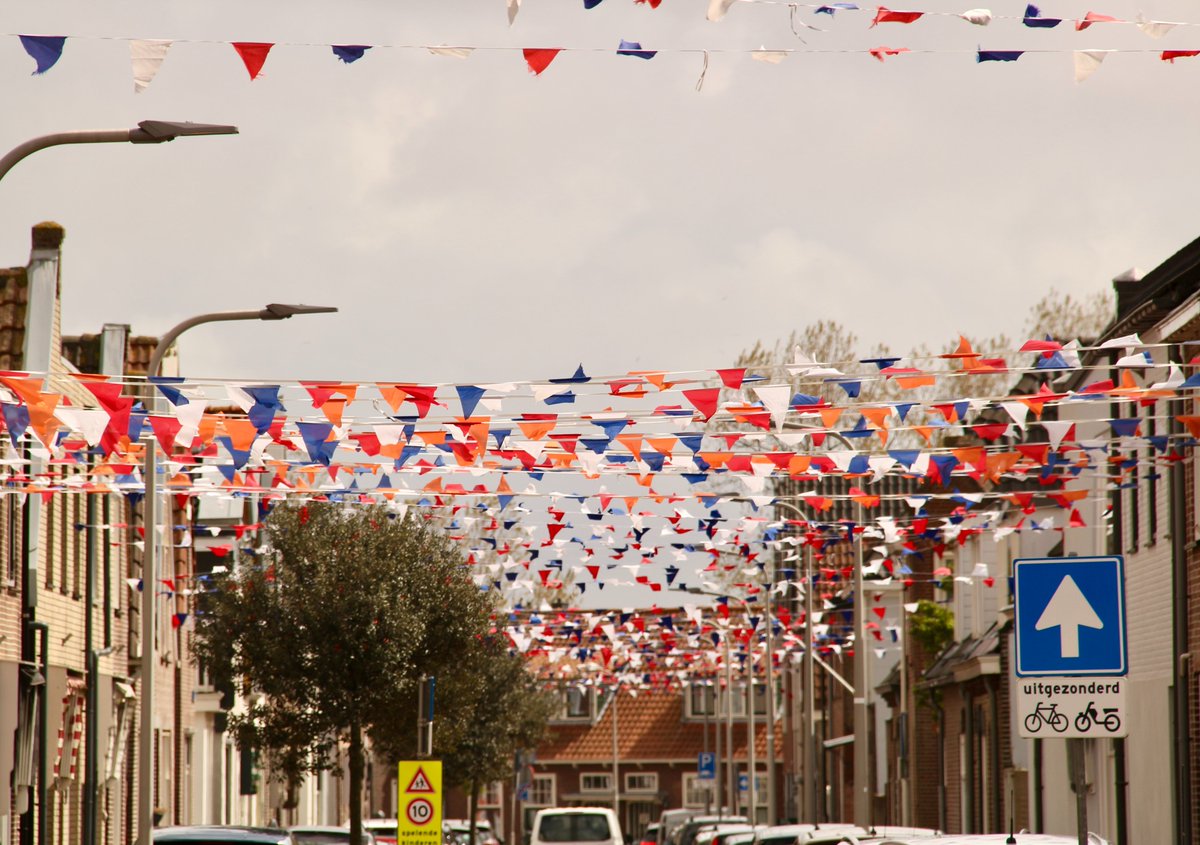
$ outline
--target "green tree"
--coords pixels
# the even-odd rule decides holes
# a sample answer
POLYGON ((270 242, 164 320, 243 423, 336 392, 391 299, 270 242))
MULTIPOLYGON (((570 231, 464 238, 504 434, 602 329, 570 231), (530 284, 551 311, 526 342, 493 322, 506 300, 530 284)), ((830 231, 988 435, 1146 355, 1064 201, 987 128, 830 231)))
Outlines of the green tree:
POLYGON ((942 605, 923 599, 918 602, 918 608, 909 615, 909 636, 919 644, 929 657, 937 657, 954 639, 954 617, 952 611, 942 605))
MULTIPOLYGON (((474 638, 459 654, 452 670, 437 676, 433 755, 442 759, 444 785, 462 787, 469 798, 469 820, 476 818, 478 794, 484 785, 511 775, 515 753, 535 746, 544 738, 547 725, 555 710, 558 698, 542 689, 527 668, 523 657, 510 651, 507 639, 496 632, 474 638)), ((412 694, 380 716, 371 731, 372 752, 392 765, 415 754, 416 699, 412 694)))
POLYGON ((364 775, 363 738, 398 701, 415 698, 417 678, 451 666, 486 628, 492 601, 472 583, 456 546, 417 516, 398 517, 384 506, 363 507, 311 502, 278 505, 267 520, 268 548, 257 561, 218 578, 197 619, 196 659, 229 672, 249 700, 245 713, 231 715, 230 722, 239 746, 263 749, 276 774, 293 784, 305 773, 330 768, 334 750, 344 741, 349 751, 349 801, 352 842, 361 834, 361 797, 364 775))

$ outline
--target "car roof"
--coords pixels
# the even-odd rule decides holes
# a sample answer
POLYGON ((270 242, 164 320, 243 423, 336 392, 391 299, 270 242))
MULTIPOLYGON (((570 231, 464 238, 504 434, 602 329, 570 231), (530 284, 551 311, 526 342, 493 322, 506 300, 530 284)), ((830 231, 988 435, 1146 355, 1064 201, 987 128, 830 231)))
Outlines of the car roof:
POLYGON ((207 826, 177 826, 154 829, 151 841, 176 842, 202 841, 206 842, 219 841, 271 844, 279 843, 288 841, 288 833, 281 829, 232 826, 205 825, 207 826))
POLYGON ((581 813, 613 813, 613 809, 606 807, 569 807, 567 808, 547 808, 538 811, 538 815, 551 815, 581 813))
MULTIPOLYGON (((917 843, 925 843, 941 845, 1002 845, 1009 841, 1010 834, 1001 833, 991 834, 958 834, 944 835, 935 833, 918 835, 909 837, 903 836, 896 837, 897 841, 917 843)), ((1076 845, 1079 837, 1050 834, 1015 833, 1011 838, 1019 845, 1076 845)), ((1088 841, 1097 845, 1107 845, 1106 841, 1092 833, 1088 833, 1088 841)))

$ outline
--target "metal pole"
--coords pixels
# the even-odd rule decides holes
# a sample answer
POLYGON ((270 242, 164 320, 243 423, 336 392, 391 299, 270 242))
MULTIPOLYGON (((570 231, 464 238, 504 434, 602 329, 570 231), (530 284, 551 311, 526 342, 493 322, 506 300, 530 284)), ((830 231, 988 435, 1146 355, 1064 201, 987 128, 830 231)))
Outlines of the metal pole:
POLYGON ((766 730, 766 775, 767 781, 766 814, 766 824, 777 825, 776 738, 775 728, 776 710, 774 668, 774 649, 772 604, 774 599, 775 576, 774 559, 773 554, 767 564, 769 590, 766 605, 765 658, 766 730))
POLYGON ((29 628, 39 634, 39 661, 43 682, 38 691, 38 724, 39 734, 36 738, 38 749, 38 761, 37 784, 35 795, 36 805, 36 845, 44 845, 48 842, 47 829, 47 799, 49 768, 49 699, 48 694, 49 678, 48 625, 40 621, 30 622, 29 628))
POLYGON ((753 660, 754 656, 752 635, 747 656, 747 662, 748 666, 746 691, 747 711, 748 786, 748 818, 752 824, 757 824, 756 755, 755 684, 753 660))
POLYGON ((141 608, 141 660, 137 822, 137 845, 150 845, 154 808, 153 804, 154 676, 156 658, 155 649, 155 608, 158 578, 158 535, 157 442, 153 436, 145 438, 143 521, 145 532, 144 541, 141 608))
POLYGON ((123 129, 123 130, 77 131, 55 133, 41 136, 24 142, 11 150, 0 159, 0 180, 20 161, 33 153, 52 146, 72 144, 82 144, 130 142, 131 133, 138 130, 123 129))
MULTIPOLYGON (((866 638, 866 606, 863 577, 864 557, 862 534, 855 544, 856 562, 854 569, 855 687, 854 698, 854 823, 865 829, 871 825, 870 764, 869 744, 870 736, 868 699, 869 689, 868 652, 866 638)), ((861 526, 863 507, 858 505, 858 524, 851 527, 851 531, 861 526)))
POLYGON ((619 819, 619 757, 618 726, 618 709, 619 685, 614 685, 613 691, 612 712, 612 767, 613 789, 613 808, 619 819))
MULTIPOLYGON (((710 688, 706 685, 701 687, 703 693, 702 698, 704 705, 703 750, 707 755, 709 751, 710 709, 708 705, 708 694, 710 688)), ((705 814, 712 815, 712 781, 706 783, 705 814)), ((714 761, 719 760, 720 755, 719 740, 719 731, 714 761)), ((714 765, 714 777, 716 774, 716 769, 714 765)))
POLYGON ((902 768, 900 785, 901 797, 901 823, 906 826, 911 825, 911 778, 913 759, 912 735, 909 728, 908 701, 908 614, 903 606, 906 595, 906 588, 901 584, 901 603, 900 614, 902 621, 901 644, 901 656, 899 677, 900 685, 900 698, 899 717, 905 752, 905 756, 901 763, 902 768))
POLYGON ((735 816, 738 807, 736 791, 736 784, 732 710, 733 700, 731 661, 729 639, 730 628, 727 624, 724 638, 725 664, 725 675, 726 739, 727 751, 726 774, 726 784, 729 812, 735 816))
POLYGON ((1088 845, 1088 826, 1086 770, 1084 741, 1080 739, 1067 739, 1070 770, 1070 780, 1072 788, 1076 795, 1077 838, 1079 845, 1088 845))
POLYGON ((804 655, 803 664, 805 704, 805 727, 803 734, 805 741, 805 796, 804 821, 815 824, 818 820, 818 789, 816 708, 815 703, 814 629, 813 604, 814 582, 812 570, 812 550, 806 543, 805 550, 805 568, 806 572, 804 601, 805 623, 804 655))
POLYGON ((86 551, 85 556, 85 624, 84 651, 87 662, 85 749, 82 832, 84 845, 94 845, 95 841, 97 779, 98 769, 97 760, 98 740, 96 733, 98 722, 98 686, 99 682, 98 659, 94 652, 94 610, 97 555, 96 542, 97 522, 96 493, 86 493, 85 524, 86 551))

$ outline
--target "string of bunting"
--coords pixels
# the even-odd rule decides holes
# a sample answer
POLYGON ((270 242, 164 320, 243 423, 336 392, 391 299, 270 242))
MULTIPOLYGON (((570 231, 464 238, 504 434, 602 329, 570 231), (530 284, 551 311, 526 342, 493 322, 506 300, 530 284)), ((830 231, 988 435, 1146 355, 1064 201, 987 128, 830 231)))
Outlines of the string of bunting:
MULTIPOLYGON (((561 53, 612 54, 649 61, 661 53, 702 56, 706 72, 711 55, 742 55, 767 64, 779 64, 792 55, 865 55, 881 61, 907 53, 934 55, 972 55, 976 62, 1014 62, 1027 53, 1071 54, 1077 82, 1089 77, 1107 57, 1115 53, 1156 54, 1161 61, 1171 63, 1200 55, 1200 49, 1075 49, 1028 48, 1019 50, 907 48, 881 45, 860 49, 824 49, 815 47, 772 49, 683 48, 663 49, 644 47, 640 41, 621 39, 615 47, 514 47, 499 45, 351 44, 316 44, 304 42, 213 41, 209 40, 14 34, 16 38, 35 63, 34 75, 42 75, 60 63, 68 38, 128 42, 135 93, 144 91, 156 77, 171 47, 176 44, 224 44, 233 48, 251 80, 259 78, 274 47, 319 47, 329 50, 338 61, 349 65, 363 59, 371 49, 424 51, 438 56, 466 59, 476 51, 519 52, 528 70, 535 76, 543 74, 561 53)), ((1196 24, 1153 21, 1123 21, 1110 16, 1091 12, 1073 23, 1078 32, 1097 24, 1134 24, 1153 38, 1161 38, 1174 27, 1196 24)), ((870 27, 883 23, 912 23, 925 16, 946 13, 897 11, 877 6, 870 27)), ((1021 21, 1029 28, 1052 28, 1064 20, 1041 16, 1036 7, 1030 6, 1021 21)), ((988 25, 994 18, 989 10, 978 9, 952 15, 978 25, 988 25)), ((855 4, 843 3, 814 7, 816 14, 859 10, 855 4)), ((713 0, 714 4, 726 6, 733 0, 713 0)), ((805 29, 820 30, 804 23, 805 29)), ((795 11, 800 4, 788 4, 795 11)), ((793 14, 793 31, 797 27, 793 14)))

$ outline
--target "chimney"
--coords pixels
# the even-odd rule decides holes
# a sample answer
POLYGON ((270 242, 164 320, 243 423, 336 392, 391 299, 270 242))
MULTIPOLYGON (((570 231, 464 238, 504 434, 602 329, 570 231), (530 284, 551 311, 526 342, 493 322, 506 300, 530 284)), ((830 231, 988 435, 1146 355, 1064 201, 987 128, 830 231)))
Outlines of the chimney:
POLYGON ((23 355, 23 369, 35 373, 49 373, 54 357, 60 350, 58 299, 60 278, 59 269, 64 229, 58 223, 44 222, 35 225, 32 230, 32 249, 27 271, 29 290, 25 324, 26 328, 23 355))
POLYGON ((1116 320, 1121 320, 1129 314, 1140 297, 1142 280, 1145 275, 1144 271, 1136 267, 1132 267, 1112 279, 1116 300, 1116 320))

